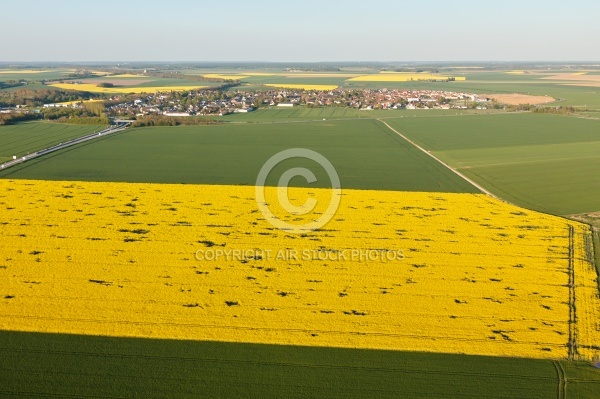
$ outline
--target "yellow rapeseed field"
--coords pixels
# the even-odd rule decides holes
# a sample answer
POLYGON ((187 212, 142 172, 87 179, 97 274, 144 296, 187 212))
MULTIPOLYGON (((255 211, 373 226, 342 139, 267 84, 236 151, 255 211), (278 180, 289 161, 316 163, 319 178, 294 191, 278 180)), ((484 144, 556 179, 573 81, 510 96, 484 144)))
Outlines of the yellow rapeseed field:
MULTIPOLYGON (((584 225, 512 206, 484 195, 344 190, 339 210, 331 222, 318 231, 297 235, 278 230, 263 218, 254 199, 255 187, 6 180, 0 180, 0 329, 84 334, 408 350, 546 358, 567 358, 569 337, 577 337, 577 357, 589 359, 597 356, 599 305, 595 271, 589 260, 589 229, 584 225), (570 325, 572 292, 576 293, 576 323, 570 325)), ((301 204, 309 197, 318 199, 317 213, 331 193, 322 189, 289 189, 292 203, 301 204)), ((267 188, 267 198, 275 214, 294 224, 312 218, 286 215, 275 205, 275 189, 267 188)))
POLYGON ((145 93, 176 91, 183 91, 203 88, 207 86, 163 86, 141 87, 98 87, 97 84, 87 84, 57 83, 49 85, 51 86, 67 90, 75 90, 96 93, 106 93, 123 94, 134 93, 136 94, 145 93))
POLYGON ((89 103, 102 102, 105 100, 99 99, 89 99, 87 100, 71 101, 56 103, 59 104, 72 105, 84 103, 89 103))
POLYGON ((317 84, 313 85, 307 84, 291 84, 283 83, 281 84, 264 84, 264 86, 279 88, 289 89, 308 90, 334 90, 339 87, 335 85, 321 85, 317 84))
POLYGON ((49 72, 51 72, 47 70, 32 70, 20 69, 14 70, 0 69, 0 74, 35 74, 49 72))
MULTIPOLYGON (((451 78, 450 76, 445 76, 427 73, 418 73, 384 72, 384 73, 364 75, 349 79, 348 81, 382 82, 403 82, 412 81, 447 80, 451 78)), ((466 77, 455 76, 457 77, 452 77, 457 81, 465 81, 466 77)))
POLYGON ((574 285, 576 316, 576 328, 574 332, 577 345, 577 351, 582 359, 600 360, 600 298, 598 278, 593 264, 589 261, 594 255, 591 251, 592 245, 588 240, 592 239, 589 233, 589 227, 585 225, 573 225, 573 231, 572 254, 574 285), (577 238, 583 236, 583 240, 577 238))

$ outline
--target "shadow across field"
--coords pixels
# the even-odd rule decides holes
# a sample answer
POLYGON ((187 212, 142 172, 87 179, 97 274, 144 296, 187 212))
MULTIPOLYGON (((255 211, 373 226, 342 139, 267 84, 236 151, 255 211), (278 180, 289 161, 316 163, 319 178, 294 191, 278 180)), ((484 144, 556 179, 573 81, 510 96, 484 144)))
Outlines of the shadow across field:
MULTIPOLYGON (((278 398, 282 397, 293 398, 374 398, 555 398, 559 387, 556 369, 551 361, 489 357, 385 351, 209 342, 116 338, 2 331, 0 335, 0 396, 4 398, 36 397, 185 398, 209 397, 214 398, 278 398)), ((600 381, 600 372, 590 365, 562 362, 569 377, 575 374, 568 387, 577 390, 578 398, 591 398, 600 381)))

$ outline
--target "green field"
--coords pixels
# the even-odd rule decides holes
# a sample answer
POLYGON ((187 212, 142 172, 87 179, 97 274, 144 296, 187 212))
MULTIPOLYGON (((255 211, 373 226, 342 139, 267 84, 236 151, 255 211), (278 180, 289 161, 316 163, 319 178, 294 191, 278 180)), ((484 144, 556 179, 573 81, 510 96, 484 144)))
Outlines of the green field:
MULTIPOLYGON (((410 111, 402 110, 363 111, 340 108, 314 108, 297 107, 292 109, 262 109, 249 114, 235 114, 219 119, 234 123, 216 126, 135 129, 119 135, 52 155, 5 172, 1 176, 17 178, 216 184, 254 184, 261 166, 269 157, 282 150, 293 147, 310 148, 322 153, 335 165, 345 188, 428 191, 473 191, 470 186, 400 138, 373 118, 384 119, 394 127, 500 197, 528 208, 561 215, 567 215, 600 210, 600 174, 600 132, 597 120, 541 114, 476 111, 465 112, 433 110, 410 111)), ((31 123, 0 128, 0 140, 4 128, 15 135, 31 123)), ((86 128, 64 125, 48 125, 65 132, 86 128)), ((317 171, 318 186, 329 184, 326 175, 317 171)), ((311 168, 310 162, 297 161, 298 165, 311 168)), ((49 124, 34 124, 34 131, 49 124)), ((304 185, 301 180, 293 180, 292 185, 304 185)), ((72 131, 73 136, 84 134, 72 131)), ((24 151, 35 149, 30 145, 24 151)))
POLYGON ((74 138, 81 137, 93 132, 102 130, 105 127, 94 125, 75 125, 54 123, 32 122, 4 126, 0 126, 0 163, 11 160, 13 155, 17 157, 67 141, 74 138))
POLYGON ((292 108, 276 107, 261 108, 246 114, 241 113, 225 115, 216 119, 231 122, 253 122, 276 121, 304 121, 328 119, 353 118, 372 118, 374 114, 381 115, 385 114, 390 115, 399 115, 398 110, 376 111, 360 111, 355 109, 338 107, 330 107, 308 108, 304 106, 297 106, 292 108))
MULTIPOLYGON (((2 176, 13 178, 139 182, 254 185, 262 165, 277 152, 295 147, 312 149, 324 155, 335 167, 345 188, 421 191, 472 192, 476 189, 375 120, 352 120, 347 121, 277 124, 248 124, 205 126, 149 128, 135 129, 50 155, 4 172, 2 176)), ((277 179, 285 169, 294 166, 305 167, 313 170, 319 181, 310 187, 328 187, 330 183, 324 170, 312 161, 295 159, 283 162, 274 169, 268 184, 277 186, 277 179)), ((307 185, 298 177, 292 181, 292 185, 307 185)))
POLYGON ((403 133, 502 198, 525 207, 561 215, 567 215, 600 210, 600 145, 600 121, 552 115, 527 114, 486 115, 452 118, 389 119, 389 123, 403 133))
POLYGON ((272 106, 274 107, 264 107, 249 113, 236 113, 223 116, 207 116, 206 118, 229 122, 242 123, 265 122, 321 121, 324 119, 378 119, 401 118, 409 118, 435 116, 449 116, 472 115, 501 113, 505 111, 493 110, 462 110, 454 109, 448 110, 428 109, 408 110, 404 109, 372 110, 358 110, 353 108, 335 107, 320 107, 310 108, 303 106, 297 106, 290 108, 272 106))
POLYGON ((385 351, 208 342, 137 339, 13 332, 0 332, 0 397, 5 398, 38 398, 61 397, 94 398, 338 398, 442 398, 535 399, 560 398, 557 367, 562 366, 569 381, 565 398, 595 399, 600 389, 599 373, 587 364, 524 359, 385 351))

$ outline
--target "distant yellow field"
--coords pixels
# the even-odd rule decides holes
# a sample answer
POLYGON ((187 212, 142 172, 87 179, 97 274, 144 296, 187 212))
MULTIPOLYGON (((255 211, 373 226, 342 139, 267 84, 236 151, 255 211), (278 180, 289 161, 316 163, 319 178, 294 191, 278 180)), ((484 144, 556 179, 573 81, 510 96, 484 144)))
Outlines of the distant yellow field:
MULTIPOLYGON (((387 72, 378 74, 364 75, 349 79, 349 81, 380 82, 397 82, 420 81, 439 80, 437 81, 447 80, 452 77, 426 73, 395 73, 387 72)), ((457 76, 453 78, 457 81, 463 81, 467 79, 464 77, 457 76)))
MULTIPOLYGON (((484 195, 344 190, 340 208, 332 221, 320 230, 296 236, 276 229, 263 219, 254 200, 254 187, 0 180, 0 235, 0 329, 84 334, 406 350, 546 358, 565 358, 570 335, 577 337, 579 358, 590 359, 598 355, 600 306, 594 267, 589 261, 588 226, 512 206, 484 195), (571 295, 569 269, 574 271, 574 292, 577 323, 569 325, 571 295)), ((322 201, 331 195, 327 189, 289 189, 292 202, 303 203, 308 195, 322 201)), ((267 200, 277 195, 272 187, 267 190, 267 200)))
POLYGON ((49 72, 51 71, 45 70, 4 70, 0 69, 0 74, 35 74, 49 72))
POLYGON ((310 90, 333 90, 339 87, 335 85, 320 85, 298 84, 289 84, 283 83, 281 84, 262 84, 265 86, 279 88, 289 89, 310 90))
POLYGON ((173 86, 139 87, 99 87, 95 84, 84 84, 59 83, 49 85, 58 88, 68 90, 84 91, 94 93, 101 93, 124 94, 133 93, 137 94, 142 93, 165 92, 172 91, 184 91, 204 88, 207 86, 173 86))
POLYGON ((61 102, 57 104, 75 105, 73 104, 86 103, 103 102, 103 100, 101 99, 89 99, 89 100, 71 101, 65 102, 61 102))
POLYGON ((527 72, 523 70, 515 70, 513 71, 509 71, 505 73, 510 74, 517 74, 519 75, 524 74, 527 72))

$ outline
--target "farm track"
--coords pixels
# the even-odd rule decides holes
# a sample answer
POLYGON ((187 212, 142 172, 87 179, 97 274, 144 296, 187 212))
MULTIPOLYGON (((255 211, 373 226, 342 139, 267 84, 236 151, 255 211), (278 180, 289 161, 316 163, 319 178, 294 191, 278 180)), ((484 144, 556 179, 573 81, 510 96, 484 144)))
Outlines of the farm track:
POLYGON ((568 360, 573 361, 577 353, 577 332, 576 328, 577 324, 576 303, 575 288, 574 259, 574 250, 575 240, 574 228, 570 224, 569 229, 569 258, 568 260, 569 264, 568 268, 569 284, 569 331, 568 354, 568 360))
POLYGON ((552 362, 555 369, 557 373, 557 379, 558 383, 557 390, 557 399, 567 399, 567 379, 565 371, 562 365, 559 361, 555 360, 552 362))

